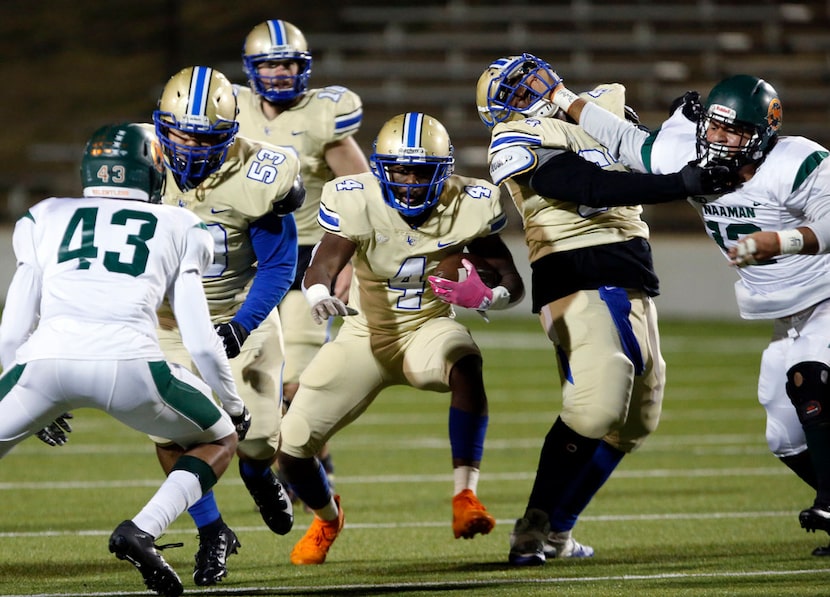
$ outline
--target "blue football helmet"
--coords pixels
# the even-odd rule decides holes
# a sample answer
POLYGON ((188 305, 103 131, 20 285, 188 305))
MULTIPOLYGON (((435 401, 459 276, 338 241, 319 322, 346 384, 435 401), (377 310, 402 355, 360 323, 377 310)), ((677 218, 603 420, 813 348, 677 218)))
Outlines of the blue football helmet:
POLYGON ((246 38, 243 49, 243 68, 254 92, 273 103, 287 103, 302 95, 307 90, 312 64, 312 57, 303 34, 296 26, 284 20, 269 20, 255 26, 246 38), (295 61, 299 67, 297 76, 284 76, 268 77, 260 75, 257 68, 258 63, 268 61, 295 61), (290 85, 282 87, 278 84, 284 80, 290 81, 290 85))
POLYGON ((524 53, 519 56, 512 56, 498 59, 489 65, 479 78, 476 90, 476 99, 479 116, 486 126, 492 127, 500 122, 531 117, 544 117, 552 115, 559 109, 546 98, 556 85, 562 80, 548 63, 529 53, 524 53), (539 93, 528 84, 530 77, 535 77, 546 85, 546 91, 539 93), (544 72, 547 76, 539 77, 539 72, 544 72))
POLYGON ((433 117, 422 113, 411 112, 394 116, 382 126, 373 145, 373 153, 370 157, 371 170, 379 180, 385 202, 408 218, 419 216, 437 204, 446 181, 453 173, 455 160, 448 133, 443 125, 433 117))
POLYGON ((233 86, 223 74, 209 67, 197 66, 183 69, 169 80, 164 89, 153 117, 157 136, 164 150, 166 166, 174 173, 177 184, 181 190, 186 191, 194 188, 219 169, 225 161, 230 146, 234 143, 239 126, 236 120, 237 104, 233 86), (190 145, 171 138, 171 131, 194 137, 197 143, 190 145))

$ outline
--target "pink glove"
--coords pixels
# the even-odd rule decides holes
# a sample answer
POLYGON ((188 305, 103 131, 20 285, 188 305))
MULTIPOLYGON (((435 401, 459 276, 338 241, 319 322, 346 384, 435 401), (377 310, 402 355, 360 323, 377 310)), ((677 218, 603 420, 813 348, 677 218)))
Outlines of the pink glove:
POLYGON ((483 311, 490 307, 493 297, 493 291, 484 284, 471 262, 466 259, 462 259, 462 264, 467 272, 467 278, 461 282, 457 282, 440 277, 429 276, 428 280, 433 292, 437 297, 445 302, 463 307, 483 311))

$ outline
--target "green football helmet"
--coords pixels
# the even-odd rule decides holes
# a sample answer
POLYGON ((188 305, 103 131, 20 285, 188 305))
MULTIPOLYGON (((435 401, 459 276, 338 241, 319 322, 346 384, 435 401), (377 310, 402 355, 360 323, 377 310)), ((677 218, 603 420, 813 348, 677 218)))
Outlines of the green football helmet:
POLYGON ((782 122, 782 106, 777 92, 771 85, 762 79, 748 75, 736 75, 723 80, 710 91, 702 116, 698 123, 697 134, 697 157, 708 163, 722 164, 734 168, 760 161, 773 146, 782 122), (741 146, 731 146, 707 141, 706 135, 712 120, 744 133, 741 146))
POLYGON ((84 196, 139 200, 152 203, 160 203, 165 176, 161 146, 153 133, 140 125, 131 123, 123 123, 111 125, 105 125, 94 132, 85 146, 80 170, 84 196))

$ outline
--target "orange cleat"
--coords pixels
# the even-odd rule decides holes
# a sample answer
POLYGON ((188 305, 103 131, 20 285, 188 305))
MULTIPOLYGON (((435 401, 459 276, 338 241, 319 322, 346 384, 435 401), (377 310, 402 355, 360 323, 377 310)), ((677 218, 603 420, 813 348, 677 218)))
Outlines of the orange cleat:
POLYGON ((456 538, 472 539, 478 533, 485 535, 492 531, 495 525, 495 518, 489 514, 484 506, 470 489, 465 489, 453 497, 453 531, 456 538))
POLYGON ((338 507, 338 518, 331 521, 324 521, 315 515, 312 523, 304 535, 295 545, 290 555, 290 561, 296 565, 316 565, 323 564, 330 548, 344 526, 344 513, 340 503, 340 496, 335 494, 334 499, 338 507))

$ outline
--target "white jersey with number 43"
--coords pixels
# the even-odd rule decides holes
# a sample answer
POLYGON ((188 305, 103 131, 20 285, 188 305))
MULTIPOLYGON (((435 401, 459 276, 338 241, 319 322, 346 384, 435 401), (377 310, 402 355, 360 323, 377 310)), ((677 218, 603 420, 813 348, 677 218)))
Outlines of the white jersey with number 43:
POLYGON ((156 312, 180 271, 191 270, 202 273, 212 260, 212 238, 197 216, 181 208, 127 200, 52 198, 37 203, 15 226, 13 242, 18 261, 41 273, 43 296, 30 298, 40 302, 40 320, 33 334, 17 353, 17 362, 48 358, 91 360, 145 359, 164 360, 156 335, 157 318, 156 312))

